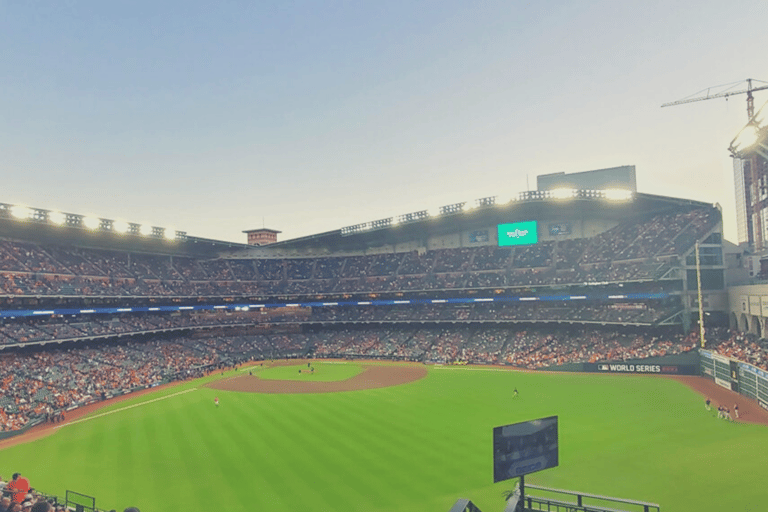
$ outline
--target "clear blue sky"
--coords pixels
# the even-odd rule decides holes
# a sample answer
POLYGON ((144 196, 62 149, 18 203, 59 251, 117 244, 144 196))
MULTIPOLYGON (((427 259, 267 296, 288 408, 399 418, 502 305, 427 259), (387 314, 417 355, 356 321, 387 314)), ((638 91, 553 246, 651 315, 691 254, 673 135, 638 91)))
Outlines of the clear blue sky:
MULTIPOLYGON (((0 0, 0 201, 176 228, 197 236, 244 241, 241 231, 263 225, 283 231, 284 239, 489 195, 509 196, 535 185, 535 175, 559 171, 572 172, 622 165, 637 165, 639 191, 717 202, 725 207, 726 237, 735 239, 733 180, 727 145, 746 121, 745 95, 664 109, 659 106, 711 86, 751 78, 768 80, 763 40, 768 11, 765 1, 602 1, 266 2, 101 2, 0 0)), ((768 93, 756 93, 756 106, 768 101, 768 93)))

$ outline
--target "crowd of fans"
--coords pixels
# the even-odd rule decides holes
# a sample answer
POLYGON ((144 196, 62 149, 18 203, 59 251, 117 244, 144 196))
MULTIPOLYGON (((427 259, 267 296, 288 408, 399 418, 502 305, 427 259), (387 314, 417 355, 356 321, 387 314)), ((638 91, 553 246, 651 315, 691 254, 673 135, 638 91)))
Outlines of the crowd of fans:
POLYGON ((0 296, 83 296, 116 297, 224 296, 367 292, 514 287, 656 279, 669 269, 671 264, 717 223, 717 211, 709 208, 655 215, 647 219, 629 221, 590 238, 544 241, 535 245, 500 248, 494 246, 416 251, 402 253, 308 258, 252 259, 199 259, 183 256, 166 256, 37 244, 10 240, 0 241, 0 296))
POLYGON ((367 329, 363 331, 348 329, 334 332, 314 348, 315 357, 346 357, 402 359, 435 363, 509 364, 518 367, 534 369, 571 363, 594 362, 600 360, 623 360, 665 356, 689 351, 696 346, 696 337, 667 333, 651 335, 620 329, 578 327, 510 326, 491 326, 466 325, 447 327, 426 327, 410 329, 367 329))
POLYGON ((764 370, 768 372, 768 340, 758 338, 755 334, 719 329, 709 329, 707 337, 709 344, 709 348, 715 352, 724 356, 742 361, 764 370))

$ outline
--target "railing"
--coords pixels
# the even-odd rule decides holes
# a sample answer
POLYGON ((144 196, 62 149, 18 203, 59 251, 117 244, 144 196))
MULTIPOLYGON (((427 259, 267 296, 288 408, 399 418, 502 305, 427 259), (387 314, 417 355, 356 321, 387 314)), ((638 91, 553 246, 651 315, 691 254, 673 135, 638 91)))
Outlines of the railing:
POLYGON ((534 489, 559 497, 554 498, 526 495, 524 497, 524 504, 525 510, 544 510, 551 512, 661 512, 659 504, 598 495, 577 491, 562 490, 527 484, 525 490, 534 489), (570 497, 576 501, 566 501, 570 497), (596 500, 600 504, 593 504, 596 500), (623 508, 616 508, 618 506, 623 508))

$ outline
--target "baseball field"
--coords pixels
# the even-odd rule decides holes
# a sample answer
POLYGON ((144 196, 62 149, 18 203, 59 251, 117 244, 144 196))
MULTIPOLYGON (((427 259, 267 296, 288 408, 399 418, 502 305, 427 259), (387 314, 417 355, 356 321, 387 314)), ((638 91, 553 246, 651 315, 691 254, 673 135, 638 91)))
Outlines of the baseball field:
POLYGON ((66 489, 94 496, 100 510, 136 506, 144 512, 179 510, 255 511, 444 512, 460 497, 470 498, 485 512, 504 510, 502 492, 514 486, 514 481, 492 484, 492 429, 496 426, 553 415, 559 416, 560 466, 526 477, 528 483, 659 503, 663 512, 715 510, 763 511, 766 505, 768 426, 726 422, 705 410, 702 396, 675 380, 647 376, 532 373, 485 368, 358 363, 312 362, 313 372, 304 363, 246 369, 196 380, 127 399, 60 426, 49 435, 21 444, 0 444, 0 475, 20 472, 29 478, 33 487, 63 496, 66 489))

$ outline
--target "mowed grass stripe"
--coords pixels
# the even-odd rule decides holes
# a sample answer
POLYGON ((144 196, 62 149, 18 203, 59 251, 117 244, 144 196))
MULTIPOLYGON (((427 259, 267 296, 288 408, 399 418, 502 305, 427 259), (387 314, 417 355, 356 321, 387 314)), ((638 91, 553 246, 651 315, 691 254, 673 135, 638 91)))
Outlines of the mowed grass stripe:
POLYGON ((354 436, 350 436, 350 429, 359 428, 357 408, 357 401, 344 394, 327 394, 310 397, 304 397, 301 414, 298 420, 302 429, 307 431, 302 451, 306 474, 301 477, 305 480, 310 480, 314 488, 308 498, 315 494, 326 495, 321 499, 322 507, 318 502, 318 508, 328 510, 357 510, 361 504, 369 501, 373 492, 365 476, 365 472, 359 465, 359 456, 349 446, 349 437, 358 437, 359 433, 354 436))
MULTIPOLYGON (((335 395, 322 395, 323 399, 319 399, 320 395, 292 395, 290 400, 269 401, 276 406, 270 413, 267 434, 276 441, 270 443, 274 448, 274 458, 278 461, 284 458, 284 472, 291 471, 283 478, 287 482, 291 482, 301 491, 291 493, 285 498, 290 507, 306 508, 316 501, 315 494, 323 495, 326 487, 320 479, 331 472, 331 466, 343 482, 351 483, 348 502, 353 503, 368 492, 365 482, 360 479, 355 467, 351 463, 348 468, 344 463, 348 453, 345 441, 332 439, 328 426, 318 419, 319 408, 327 407, 327 398, 335 395), (321 451, 330 449, 330 453, 321 451)), ((325 501, 335 501, 331 495, 325 501)))
POLYGON ((469 497, 484 510, 502 509, 500 494, 514 483, 491 484, 491 429, 496 426, 554 414, 560 415, 561 467, 530 475, 527 482, 658 502, 666 512, 693 510, 760 510, 766 476, 762 453, 768 453, 768 430, 761 426, 732 424, 717 420, 704 410, 701 397, 675 382, 658 378, 455 370, 432 370, 427 379, 397 387, 334 394, 268 395, 223 392, 205 389, 78 424, 30 444, 2 450, 0 474, 19 471, 33 478, 33 486, 62 494, 65 488, 95 495, 100 508, 136 506, 143 510, 207 509, 232 511, 265 509, 274 512, 318 510, 422 512, 426 510, 447 510, 459 496, 469 497), (217 393, 223 402, 217 410, 212 401, 217 393), (520 399, 511 398, 514 386, 520 390, 520 399))

